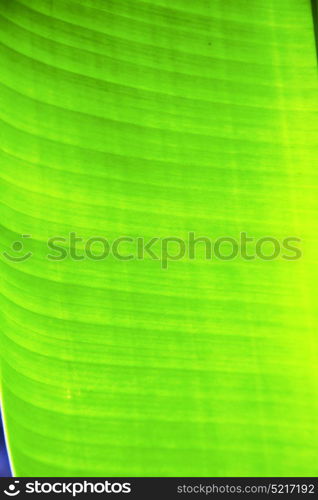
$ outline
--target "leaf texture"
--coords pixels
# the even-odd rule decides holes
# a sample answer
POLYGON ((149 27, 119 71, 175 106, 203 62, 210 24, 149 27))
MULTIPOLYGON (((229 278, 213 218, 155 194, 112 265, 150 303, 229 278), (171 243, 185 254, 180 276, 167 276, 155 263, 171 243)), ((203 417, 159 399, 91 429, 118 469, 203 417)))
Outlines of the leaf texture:
POLYGON ((2 0, 0 4, 1 70, 1 247, 12 254, 11 244, 23 234, 31 235, 24 247, 34 255, 24 263, 1 259, 1 347, 2 397, 11 456, 16 476, 314 476, 318 474, 317 327, 317 67, 311 6, 308 0, 196 0, 2 0), (302 239, 303 257, 297 261, 230 260, 184 259, 170 263, 166 271, 153 259, 122 261, 114 259, 48 261, 47 238, 76 232, 80 237, 104 236, 110 240, 123 236, 186 238, 190 230, 198 236, 238 236, 243 230, 255 238, 296 236, 302 239))

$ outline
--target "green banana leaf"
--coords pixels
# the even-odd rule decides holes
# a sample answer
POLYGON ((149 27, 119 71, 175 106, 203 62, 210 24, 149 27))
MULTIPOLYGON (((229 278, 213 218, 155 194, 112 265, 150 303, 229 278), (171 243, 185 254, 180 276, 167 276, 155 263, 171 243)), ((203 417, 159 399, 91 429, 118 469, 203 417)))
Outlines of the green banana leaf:
POLYGON ((317 157, 317 76, 315 34, 310 0, 0 0, 1 73, 1 355, 1 389, 7 439, 14 472, 19 476, 317 476, 318 419, 317 238, 318 180, 317 157), (202 243, 197 258, 171 259, 166 267, 148 254, 142 259, 83 258, 48 259, 48 238, 61 237, 66 252, 71 232, 82 238, 77 250, 80 256, 89 238, 185 238, 191 230, 198 237, 237 237, 242 231, 254 238, 300 238, 300 259, 205 259, 202 243))

